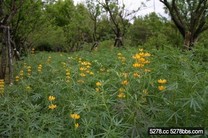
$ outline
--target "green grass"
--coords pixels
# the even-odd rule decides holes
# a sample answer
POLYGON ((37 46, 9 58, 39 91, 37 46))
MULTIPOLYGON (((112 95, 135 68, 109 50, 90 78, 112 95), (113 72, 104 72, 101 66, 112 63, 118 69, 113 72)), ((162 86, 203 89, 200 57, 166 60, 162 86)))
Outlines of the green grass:
POLYGON ((21 79, 12 86, 5 86, 4 95, 0 97, 0 103, 1 107, 0 116, 0 136, 3 137, 103 137, 113 138, 122 137, 149 137, 147 131, 147 127, 204 127, 208 135, 208 74, 207 62, 202 62, 199 57, 196 57, 190 52, 183 53, 177 50, 171 48, 163 50, 154 50, 144 51, 150 53, 151 57, 146 58, 152 62, 139 69, 132 66, 135 60, 131 57, 140 51, 137 49, 132 48, 125 50, 118 49, 94 51, 92 53, 83 51, 71 54, 63 53, 47 53, 43 52, 30 55, 16 64, 16 74, 18 77, 22 69, 24 73, 23 79, 21 79), (86 77, 81 77, 80 74, 85 71, 80 71, 81 64, 85 61, 92 63, 88 71, 94 73, 94 76, 86 73, 86 77), (161 91, 158 90, 159 83, 156 81, 160 79, 167 79, 166 89, 161 91), (80 114, 80 119, 74 120, 69 116, 74 113, 80 114), (70 80, 66 83, 66 69, 70 70, 70 80), (124 90, 122 93, 126 96, 122 98, 118 97, 120 88, 124 90), (52 110, 47 107, 52 103, 58 106, 52 110), (27 76, 27 67, 31 65, 31 75, 27 76), (55 96, 56 100, 52 101, 47 100, 49 96, 55 96), (42 64, 42 72, 38 73, 38 64, 42 64), (118 53, 122 53, 123 61, 118 58, 118 53), (134 78, 134 72, 139 73, 140 77, 134 78), (129 81, 127 85, 120 84, 125 80, 129 81), (102 86, 96 86, 96 82, 101 82, 102 86), (79 123, 79 127, 75 129, 75 123, 79 123), (145 72, 144 69, 150 69, 152 72, 145 72), (47 60, 50 55, 50 61, 47 60))

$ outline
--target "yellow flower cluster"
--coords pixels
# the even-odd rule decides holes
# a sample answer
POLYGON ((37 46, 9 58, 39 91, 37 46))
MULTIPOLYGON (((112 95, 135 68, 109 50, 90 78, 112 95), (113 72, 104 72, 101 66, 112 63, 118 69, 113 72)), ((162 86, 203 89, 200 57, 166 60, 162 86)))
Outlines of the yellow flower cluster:
POLYGON ((143 52, 143 49, 141 49, 140 48, 139 53, 135 54, 132 58, 136 60, 134 64, 133 63, 133 67, 138 68, 143 68, 145 65, 150 63, 150 61, 146 58, 151 56, 150 53, 146 52, 143 52))
POLYGON ((80 115, 75 113, 74 114, 70 114, 70 116, 71 118, 76 120, 79 119, 80 119, 80 115))
POLYGON ((123 85, 128 85, 128 80, 125 80, 120 83, 123 85))
POLYGON ((3 79, 0 79, 0 94, 3 95, 4 93, 4 86, 5 84, 3 79))
POLYGON ((96 82, 96 86, 98 86, 94 89, 98 92, 100 92, 100 88, 102 85, 102 83, 100 82, 96 82))
POLYGON ((74 123, 75 121, 75 124, 74 125, 76 130, 79 126, 79 123, 76 123, 76 121, 76 120, 80 119, 80 115, 75 113, 74 114, 70 114, 70 117, 75 120, 74 123))
POLYGON ((21 80, 22 78, 23 80, 24 75, 24 71, 22 70, 21 69, 19 75, 21 80))
POLYGON ((48 100, 52 103, 47 107, 52 110, 56 108, 58 106, 54 104, 53 105, 53 101, 56 99, 55 96, 50 96, 49 95, 48 100))
POLYGON ((27 68, 27 63, 24 63, 24 66, 22 67, 27 68))
POLYGON ((126 95, 124 93, 125 89, 123 88, 121 88, 117 91, 119 92, 117 96, 118 98, 122 98, 121 99, 126 97, 126 95))
POLYGON ((136 78, 141 77, 139 76, 141 75, 136 72, 132 75, 136 78))
POLYGON ((118 59, 123 63, 121 64, 125 64, 126 60, 126 58, 121 54, 123 53, 118 53, 117 55, 118 59))
POLYGON ((91 68, 91 63, 87 61, 81 61, 81 57, 79 60, 80 65, 81 65, 79 69, 80 71, 80 76, 82 77, 86 77, 86 74, 94 75, 94 73, 90 70, 91 68))
POLYGON ((84 83, 84 80, 77 80, 78 83, 84 83))
POLYGON ((52 110, 56 108, 57 106, 58 105, 51 104, 47 107, 52 110))
POLYGON ((42 64, 39 64, 38 67, 38 72, 41 73, 42 71, 42 64))
POLYGON ((158 81, 159 87, 158 85, 158 90, 162 91, 166 89, 167 88, 163 85, 167 83, 167 80, 165 79, 159 79, 158 81))
POLYGON ((20 70, 19 75, 15 76, 15 82, 17 82, 21 79, 23 79, 24 73, 24 71, 22 70, 20 70))
POLYGON ((96 86, 98 87, 102 86, 101 82, 96 82, 96 86))
POLYGON ((49 96, 48 99, 50 101, 54 101, 56 99, 55 96, 49 96))
POLYGON ((66 69, 66 82, 70 82, 70 70, 68 69, 66 69))
POLYGON ((15 79, 16 82, 18 82, 20 78, 18 77, 20 76, 16 76, 15 79))
POLYGON ((48 56, 47 63, 49 64, 51 61, 51 56, 48 56))
POLYGON ((28 66, 27 69, 28 76, 31 76, 31 72, 32 72, 31 66, 28 66))

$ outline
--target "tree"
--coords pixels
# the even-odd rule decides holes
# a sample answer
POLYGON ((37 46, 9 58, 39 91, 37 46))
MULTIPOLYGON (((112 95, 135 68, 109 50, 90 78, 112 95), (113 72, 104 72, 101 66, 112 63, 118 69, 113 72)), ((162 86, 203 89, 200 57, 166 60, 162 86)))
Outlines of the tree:
POLYGON ((123 38, 125 35, 129 26, 130 25, 129 20, 127 17, 131 15, 137 11, 130 12, 126 12, 125 6, 123 3, 120 7, 118 0, 114 0, 108 1, 110 0, 104 0, 104 2, 102 2, 98 0, 98 1, 109 15, 111 23, 111 27, 115 35, 114 44, 115 47, 122 47, 123 45, 123 38))
POLYGON ((26 1, 23 3, 21 8, 11 22, 12 30, 12 38, 17 46, 16 47, 17 49, 20 53, 21 54, 26 51, 30 47, 29 36, 36 30, 40 28, 44 24, 45 20, 43 17, 44 14, 42 13, 44 12, 42 9, 43 5, 41 0, 34 0, 30 1, 26 1))
POLYGON ((168 10, 171 17, 174 23, 182 36, 184 40, 184 48, 189 50, 193 48, 195 43, 198 39, 201 33, 208 29, 208 24, 206 23, 206 19, 208 15, 207 11, 208 9, 208 1, 206 0, 161 0, 159 1, 162 2, 168 10))
POLYGON ((98 22, 98 18, 101 14, 101 9, 100 5, 93 0, 88 0, 86 2, 87 4, 87 8, 89 12, 90 16, 90 18, 93 22, 93 44, 91 48, 91 51, 96 47, 98 46, 97 33, 98 22))
POLYGON ((15 0, 6 1, 4 0, 0 0, 0 32, 2 35, 2 41, 1 58, 0 75, 0 79, 5 79, 7 66, 8 63, 9 69, 9 83, 12 84, 13 82, 13 53, 17 51, 13 50, 14 48, 15 50, 15 45, 14 43, 12 48, 12 46, 13 40, 12 42, 11 35, 11 22, 14 17, 17 13, 18 11, 21 7, 24 1, 24 0, 15 1, 15 0), (8 58, 7 56, 8 53, 8 58))
POLYGON ((135 18, 133 23, 130 27, 128 33, 129 39, 131 40, 131 44, 135 46, 142 45, 151 37, 153 36, 157 36, 160 33, 162 33, 164 27, 163 26, 164 24, 162 20, 156 13, 153 12, 143 17, 141 16, 137 16, 139 17, 135 18))
POLYGON ((13 80, 13 56, 15 56, 18 60, 20 57, 20 53, 18 52, 22 46, 23 45, 19 45, 23 42, 24 43, 27 39, 29 34, 33 31, 38 24, 38 20, 40 16, 41 15, 36 13, 41 13, 42 4, 42 0, 30 0, 32 1, 21 0, 15 1, 17 0, 0 0, 0 32, 2 35, 1 65, 0 72, 0 77, 1 79, 5 79, 6 73, 6 67, 8 64, 9 70, 9 83, 12 84, 13 80))
POLYGON ((92 23, 90 19, 88 10, 87 9, 83 4, 79 4, 75 6, 72 0, 68 0, 62 1, 64 0, 58 0, 58 1, 52 4, 50 4, 47 6, 46 7, 47 13, 50 19, 55 26, 58 26, 62 28, 64 32, 64 36, 66 37, 67 42, 69 45, 70 46, 69 51, 76 51, 82 49, 82 46, 84 42, 87 42, 92 41, 91 32, 91 31, 90 27, 92 23))

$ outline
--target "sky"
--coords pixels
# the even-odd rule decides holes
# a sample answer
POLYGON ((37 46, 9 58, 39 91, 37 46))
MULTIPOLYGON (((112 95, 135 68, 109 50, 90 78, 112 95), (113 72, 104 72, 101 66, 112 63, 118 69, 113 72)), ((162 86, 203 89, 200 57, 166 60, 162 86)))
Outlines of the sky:
MULTIPOLYGON (((145 15, 154 11, 158 14, 162 15, 163 16, 168 16, 166 15, 165 14, 163 8, 163 4, 158 0, 148 0, 148 2, 145 1, 147 0, 118 0, 121 2, 123 1, 126 6, 127 9, 130 10, 136 10, 141 4, 143 2, 145 3, 146 7, 141 8, 137 14, 140 15, 145 15)), ((85 2, 85 0, 74 0, 75 3, 81 2, 85 2)))

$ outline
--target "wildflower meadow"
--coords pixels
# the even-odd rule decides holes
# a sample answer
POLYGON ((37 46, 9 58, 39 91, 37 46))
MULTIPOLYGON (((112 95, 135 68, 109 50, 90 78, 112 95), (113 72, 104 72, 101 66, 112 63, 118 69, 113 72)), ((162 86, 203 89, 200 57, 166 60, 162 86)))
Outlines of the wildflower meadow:
MULTIPOLYGON (((120 49, 114 49, 110 51, 105 49, 91 52, 82 51, 73 53, 38 52, 33 49, 31 53, 23 60, 16 63, 15 81, 13 85, 9 86, 5 85, 4 81, 0 79, 0 91, 1 95, 0 100, 1 109, 0 116, 0 137, 45 137, 49 138, 56 137, 70 137, 74 138, 85 137, 91 138, 96 137, 116 138, 123 137, 139 137, 143 138, 148 137, 156 137, 148 135, 148 127, 202 127, 205 131, 205 135, 195 137, 207 137, 208 133, 208 71, 207 62, 201 62, 200 58, 196 58, 190 51, 182 54, 180 50, 170 48, 166 50, 146 50, 142 48, 129 48, 124 50, 120 49)), ((179 135, 174 137, 183 137, 179 135)), ((188 135, 186 137, 193 137, 188 135)))

